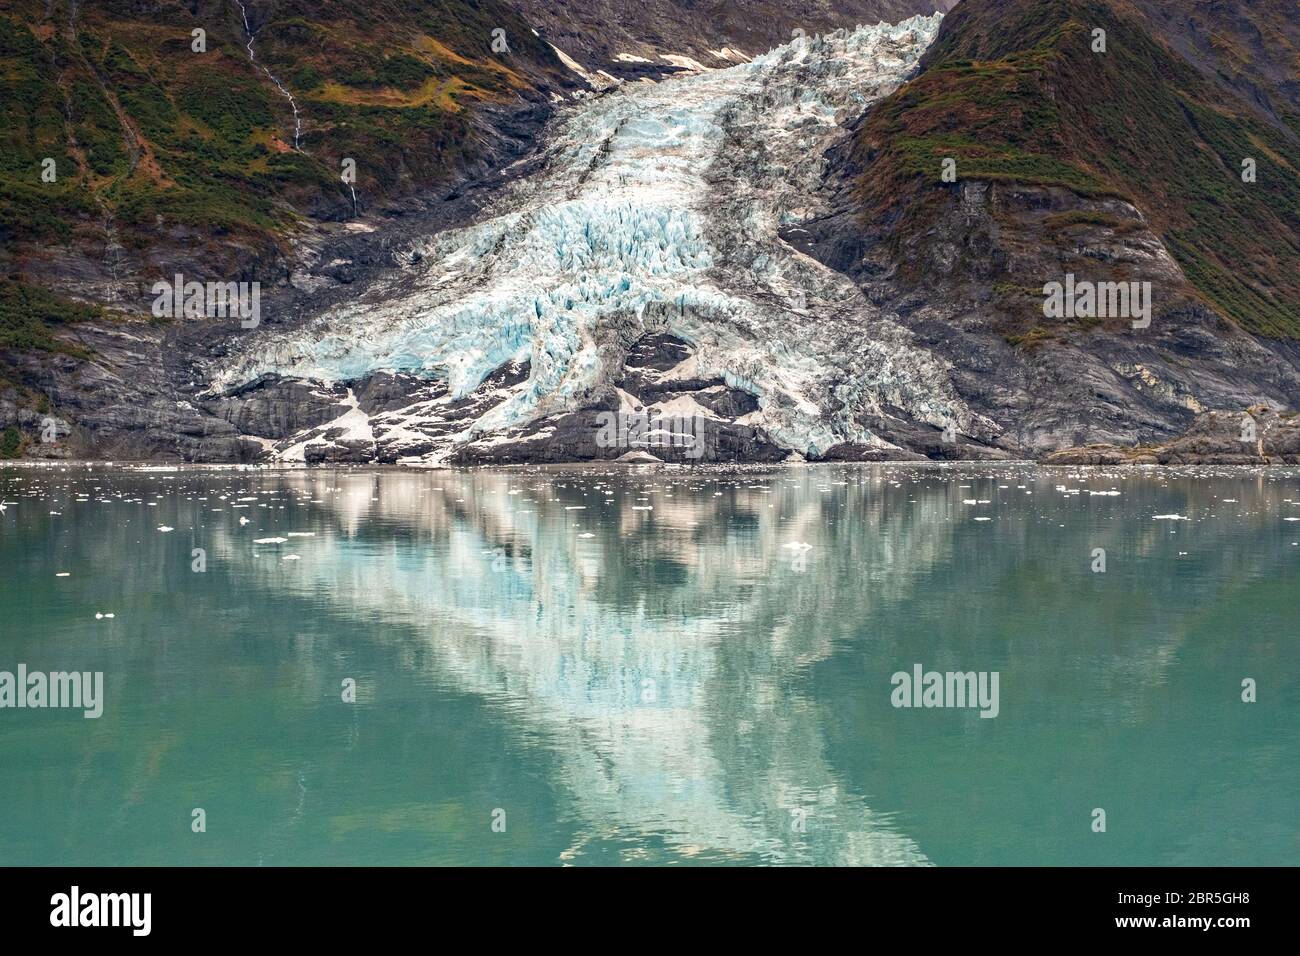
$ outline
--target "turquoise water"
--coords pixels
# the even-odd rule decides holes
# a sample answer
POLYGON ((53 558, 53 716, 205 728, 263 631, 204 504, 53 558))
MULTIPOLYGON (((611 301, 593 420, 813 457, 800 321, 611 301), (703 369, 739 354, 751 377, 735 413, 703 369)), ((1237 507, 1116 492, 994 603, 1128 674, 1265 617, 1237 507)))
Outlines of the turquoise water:
POLYGON ((660 470, 454 472, 0 469, 0 669, 103 671, 104 715, 91 721, 75 710, 0 709, 0 864, 1294 864, 1300 861, 1300 642, 1300 510, 1300 471, 1077 471, 968 465, 803 467, 725 473, 660 470), (974 708, 894 708, 891 674, 924 669, 999 673, 999 715, 982 719, 974 708), (1257 703, 1242 702, 1242 679, 1257 681, 1257 703), (206 832, 191 832, 193 809, 206 811, 206 832), (1092 832, 1094 808, 1106 810, 1106 832, 1092 832), (1094 548, 1105 549, 1106 572, 1094 573, 1094 548), (356 680, 356 702, 343 701, 344 680, 356 680))

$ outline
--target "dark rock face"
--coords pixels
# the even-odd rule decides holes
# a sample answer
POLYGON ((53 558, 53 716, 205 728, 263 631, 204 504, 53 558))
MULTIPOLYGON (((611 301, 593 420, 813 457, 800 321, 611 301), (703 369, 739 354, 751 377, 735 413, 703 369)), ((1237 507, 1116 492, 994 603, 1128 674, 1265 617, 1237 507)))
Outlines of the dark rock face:
POLYGON ((643 335, 628 348, 622 372, 606 397, 579 411, 550 416, 519 428, 468 443, 455 452, 450 461, 456 464, 558 463, 580 461, 654 460, 688 464, 724 462, 776 462, 789 455, 760 428, 736 420, 758 409, 758 401, 746 392, 729 387, 724 380, 681 374, 695 352, 688 343, 667 334, 643 335))
POLYGON ((1017 457, 1005 449, 985 443, 975 436, 964 435, 954 429, 949 435, 931 425, 907 418, 901 410, 895 410, 890 417, 871 416, 866 423, 874 435, 904 451, 845 443, 829 449, 824 457, 828 460, 880 461, 887 460, 1009 460, 1017 457))
POLYGON ((822 458, 826 461, 866 462, 901 461, 916 461, 925 460, 926 456, 913 452, 892 450, 853 443, 843 443, 831 447, 822 458))
POLYGON ((78 341, 93 354, 90 360, 36 353, 20 353, 9 357, 29 385, 50 399, 50 415, 71 424, 66 440, 45 451, 58 455, 109 460, 148 460, 249 462, 261 455, 259 443, 243 438, 233 425, 190 402, 169 382, 168 361, 176 356, 163 348, 164 329, 144 323, 121 323, 102 327, 90 326, 78 328, 78 341))
POLYGON ((397 410, 406 407, 427 383, 415 376, 385 372, 379 372, 352 385, 360 408, 368 415, 397 410))
POLYGON ((271 439, 283 439, 302 431, 337 419, 348 407, 341 403, 347 392, 340 387, 314 386, 304 382, 266 376, 208 405, 209 410, 230 423, 243 434, 271 439))
POLYGON ((561 463, 585 461, 654 461, 683 464, 709 464, 721 462, 768 463, 785 460, 790 452, 771 442, 761 429, 706 419, 685 439, 647 437, 623 443, 606 443, 600 436, 610 427, 600 412, 582 411, 535 422, 529 430, 506 433, 491 442, 471 443, 458 450, 449 460, 453 464, 471 465, 561 463))
POLYGON ((1099 444, 1061 450, 1045 457, 1046 464, 1079 465, 1155 464, 1168 465, 1241 465, 1300 464, 1300 414, 1282 413, 1265 406, 1256 406, 1239 412, 1213 411, 1200 415, 1186 432, 1171 441, 1148 447, 1128 448, 1099 444))
MULTIPOLYGON (((1183 276, 1137 209, 1117 199, 1089 199, 1060 188, 971 181, 953 183, 932 227, 899 248, 887 245, 879 227, 864 223, 855 183, 861 173, 847 142, 828 157, 832 171, 825 184, 830 213, 782 234, 796 247, 856 280, 870 301, 895 311, 922 344, 951 363, 953 385, 970 408, 1001 426, 1001 436, 975 445, 992 445, 1015 457, 1036 458, 1066 446, 1087 444, 1144 445, 1181 435, 1206 408, 1241 409, 1262 401, 1281 407, 1300 407, 1300 363, 1293 345, 1256 338, 1227 322, 1189 293, 1183 276), (1044 277, 1060 279, 1068 272, 1087 277, 1122 275, 1125 281, 1151 282, 1153 306, 1150 327, 1135 330, 1130 321, 1049 319, 1042 314, 1044 277), (904 270, 926 277, 920 284, 900 278, 904 270)), ((953 450, 927 448, 922 442, 882 423, 881 436, 936 458, 953 450)), ((985 454, 967 446, 959 454, 975 457, 985 454)))

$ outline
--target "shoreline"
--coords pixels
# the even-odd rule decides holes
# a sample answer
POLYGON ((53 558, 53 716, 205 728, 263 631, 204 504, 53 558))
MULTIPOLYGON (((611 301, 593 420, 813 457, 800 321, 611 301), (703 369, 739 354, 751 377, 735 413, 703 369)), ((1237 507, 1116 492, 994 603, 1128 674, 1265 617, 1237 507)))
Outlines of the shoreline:
POLYGON ((1076 472, 1082 469, 1111 472, 1182 474, 1194 469, 1214 469, 1216 473, 1300 472, 1300 463, 1208 463, 1186 462, 1164 464, 1151 462, 1095 463, 1065 463, 1028 459, 982 460, 919 460, 780 462, 713 462, 705 463, 592 461, 458 465, 359 463, 337 462, 306 464, 299 462, 251 463, 167 463, 135 461, 16 459, 0 461, 0 472, 9 467, 22 470, 62 470, 131 472, 140 474, 186 472, 313 473, 339 471, 401 474, 428 472, 473 473, 477 472, 574 473, 634 471, 651 472, 666 471, 701 474, 756 473, 815 468, 828 468, 861 470, 873 468, 902 468, 918 471, 943 471, 963 469, 986 471, 1014 468, 1067 472, 1076 472))

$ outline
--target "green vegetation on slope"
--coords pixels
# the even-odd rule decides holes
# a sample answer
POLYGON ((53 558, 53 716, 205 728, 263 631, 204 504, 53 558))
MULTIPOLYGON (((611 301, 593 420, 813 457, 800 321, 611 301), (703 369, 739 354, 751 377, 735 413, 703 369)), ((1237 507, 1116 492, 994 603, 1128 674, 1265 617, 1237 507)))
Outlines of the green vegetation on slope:
POLYGON ((433 0, 355 4, 341 0, 283 0, 269 9, 248 3, 259 64, 249 62, 241 19, 219 0, 162 0, 145 8, 125 0, 76 5, 75 21, 66 5, 48 5, 41 0, 15 0, 0 7, 0 71, 11 94, 0 107, 0 239, 10 242, 63 243, 74 241, 79 224, 94 232, 100 219, 111 217, 125 244, 143 248, 159 238, 159 226, 172 223, 218 234, 235 232, 270 243, 305 212, 350 211, 350 192, 339 178, 344 157, 356 160, 358 193, 371 200, 438 183, 473 157, 476 141, 469 118, 480 104, 511 101, 536 85, 522 68, 562 70, 549 49, 497 1, 433 0), (288 101, 263 70, 264 64, 297 99, 303 125, 299 151, 293 148, 294 121, 288 101), (508 30, 510 55, 491 53, 491 31, 499 26, 508 30), (206 30, 206 52, 192 51, 191 29, 206 30), (41 180, 45 159, 56 162, 57 182, 41 180))
POLYGON ((37 288, 7 279, 0 279, 0 350, 21 350, 28 349, 62 353, 82 357, 87 354, 84 350, 57 337, 56 331, 73 324, 101 317, 103 313, 97 308, 70 302, 37 288))
POLYGON ((1234 99, 1153 38, 1141 17, 1105 0, 966 0, 946 19, 918 77, 871 111, 856 143, 863 200, 875 217, 894 221, 892 241, 897 249, 909 236, 921 235, 946 203, 939 173, 944 157, 955 157, 962 178, 1065 187, 1085 196, 1119 196, 1141 209, 1199 293, 1225 315, 1256 335, 1300 339, 1300 139, 1234 99), (1257 182, 1242 182, 1242 161, 1250 157, 1257 163, 1257 182), (1092 52, 1093 30, 1106 30, 1106 52, 1092 52))
MULTIPOLYGON (((350 215, 351 191, 339 179, 345 157, 356 161, 356 192, 368 202, 439 184, 476 157, 474 113, 482 104, 512 102, 565 71, 550 49, 498 0, 285 0, 247 3, 258 63, 250 63, 241 15, 223 0, 49 4, 42 0, 0 0, 0 69, 7 95, 0 100, 0 270, 20 276, 23 256, 42 256, 49 247, 73 247, 99 258, 110 233, 127 248, 143 252, 179 233, 215 245, 235 238, 255 249, 270 250, 305 216, 350 215), (293 112, 265 65, 297 100, 303 123, 300 148, 295 150, 293 112), (492 30, 506 29, 510 52, 499 56, 491 51, 492 30), (206 51, 192 50, 194 28, 205 30, 206 51), (42 177, 52 160, 55 181, 42 177)), ((95 313, 7 279, 0 286, 0 347, 79 352, 57 337, 58 329, 95 313)))
POLYGON ((20 457, 23 441, 22 433, 15 426, 8 426, 0 436, 0 459, 16 459, 20 457))

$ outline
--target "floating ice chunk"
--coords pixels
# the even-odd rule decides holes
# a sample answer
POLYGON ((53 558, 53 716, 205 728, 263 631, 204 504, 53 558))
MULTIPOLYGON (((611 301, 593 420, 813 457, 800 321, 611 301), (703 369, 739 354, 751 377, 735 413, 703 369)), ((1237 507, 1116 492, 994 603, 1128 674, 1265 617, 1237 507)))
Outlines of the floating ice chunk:
POLYGON ((282 557, 282 561, 295 561, 300 560, 300 556, 296 554, 290 554, 282 557))
POLYGON ((316 532, 288 532, 288 537, 310 537, 315 536, 316 532))
POLYGON ((814 547, 810 544, 805 542, 794 541, 781 546, 785 549, 789 549, 793 551, 802 552, 810 550, 814 547))
POLYGON ((157 530, 164 533, 170 532, 174 530, 174 528, 169 526, 164 525, 160 525, 157 530))
POLYGON ((1188 517, 1176 514, 1166 514, 1162 515, 1158 515, 1154 516, 1153 520, 1171 520, 1176 521, 1185 520, 1189 520, 1188 517))
POLYGON ((278 544, 286 542, 289 539, 285 537, 267 537, 269 538, 255 539, 254 544, 278 544))
POLYGON ((61 578, 70 576, 70 572, 59 572, 54 576, 61 578))

